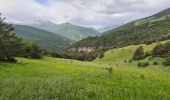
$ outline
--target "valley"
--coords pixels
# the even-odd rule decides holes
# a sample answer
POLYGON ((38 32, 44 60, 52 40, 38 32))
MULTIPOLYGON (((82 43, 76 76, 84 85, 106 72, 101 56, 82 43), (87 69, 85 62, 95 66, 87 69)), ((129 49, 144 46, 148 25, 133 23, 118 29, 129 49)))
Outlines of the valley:
POLYGON ((56 34, 43 30, 28 26, 22 25, 16 25, 14 26, 15 30, 14 33, 16 33, 16 35, 20 37, 25 39, 26 41, 38 44, 41 48, 49 50, 59 50, 63 49, 68 46, 72 43, 73 43, 73 41, 68 39, 56 34))
MULTIPOLYGON (((122 48, 110 50, 105 53, 103 58, 101 59, 98 58, 92 62, 84 62, 72 60, 44 57, 41 59, 36 60, 21 58, 17 58, 18 64, 0 63, 0 95, 1 99, 48 99, 68 99, 66 100, 77 99, 109 100, 112 99, 143 99, 147 100, 154 99, 162 99, 166 100, 170 99, 169 93, 170 83, 170 68, 161 66, 161 59, 157 58, 149 60, 148 58, 143 59, 150 62, 149 66, 145 68, 141 68, 137 67, 137 61, 128 62, 124 62, 125 60, 129 60, 133 54, 133 51, 140 45, 133 45, 122 48), (113 72, 110 74, 106 68, 111 67, 113 68, 113 72), (157 65, 152 65, 152 61, 157 61, 160 63, 157 65)), ((150 45, 143 45, 146 50, 150 50, 155 44, 150 45)))
POLYGON ((170 9, 168 3, 168 1, 163 4, 160 3, 167 0, 152 1, 122 0, 117 1, 111 0, 107 1, 97 0, 90 1, 76 0, 29 0, 31 1, 22 0, 18 1, 25 6, 23 7, 19 7, 23 5, 18 5, 17 0, 7 2, 8 0, 2 0, 3 5, 0 2, 0 100, 170 100, 170 9), (1 14, 1 8, 2 12, 5 14, 1 14))
POLYGON ((98 31, 92 28, 81 27, 79 26, 73 25, 69 23, 65 23, 58 25, 55 24, 50 22, 44 22, 38 21, 38 22, 31 24, 24 24, 26 25, 18 24, 14 25, 15 30, 14 33, 18 36, 25 39, 30 42, 30 41, 39 45, 41 48, 46 49, 50 51, 62 50, 67 48, 77 41, 85 38, 91 36, 95 36, 100 34, 98 31))

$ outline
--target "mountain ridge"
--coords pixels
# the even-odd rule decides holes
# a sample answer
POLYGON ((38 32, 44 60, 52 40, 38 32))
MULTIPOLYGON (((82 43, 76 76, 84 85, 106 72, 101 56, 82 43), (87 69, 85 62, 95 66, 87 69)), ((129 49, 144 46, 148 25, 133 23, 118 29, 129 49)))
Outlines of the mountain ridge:
POLYGON ((54 34, 50 32, 44 30, 38 29, 34 27, 23 25, 17 25, 19 24, 15 25, 17 24, 13 25, 15 30, 14 29, 14 33, 16 33, 16 35, 25 39, 28 41, 37 43, 41 47, 48 50, 58 50, 63 49, 72 43, 73 41, 70 40, 56 34, 54 34))
POLYGON ((30 24, 28 25, 30 26, 41 29, 48 31, 52 33, 57 34, 71 40, 76 41, 80 40, 89 36, 96 36, 100 34, 101 33, 96 30, 92 28, 79 26, 78 25, 74 25, 70 23, 66 22, 66 23, 59 24, 55 24, 51 22, 44 22, 46 23, 41 22, 40 23, 36 23, 30 24))
POLYGON ((147 43, 147 44, 158 41, 170 38, 170 9, 166 9, 162 11, 157 13, 158 14, 153 15, 150 17, 148 17, 133 21, 129 23, 123 25, 117 28, 106 32, 101 35, 102 36, 91 37, 81 40, 80 41, 73 44, 70 48, 77 48, 88 47, 92 47, 98 49, 102 48, 105 49, 109 49, 126 46, 129 45, 147 43), (159 17, 152 17, 154 16, 158 16, 159 14, 159 17))

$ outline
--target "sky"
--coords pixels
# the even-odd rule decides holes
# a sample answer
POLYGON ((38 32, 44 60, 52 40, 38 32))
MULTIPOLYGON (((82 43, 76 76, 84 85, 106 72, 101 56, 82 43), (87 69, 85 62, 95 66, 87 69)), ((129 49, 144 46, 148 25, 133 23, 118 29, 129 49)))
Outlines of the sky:
POLYGON ((166 9, 170 7, 170 0, 0 0, 0 13, 2 13, 3 17, 6 17, 8 22, 17 23, 25 23, 25 24, 34 22, 39 21, 49 21, 58 24, 69 22, 73 24, 82 26, 91 27, 98 29, 111 26, 124 24, 131 21, 141 18, 149 16, 162 10, 166 9))

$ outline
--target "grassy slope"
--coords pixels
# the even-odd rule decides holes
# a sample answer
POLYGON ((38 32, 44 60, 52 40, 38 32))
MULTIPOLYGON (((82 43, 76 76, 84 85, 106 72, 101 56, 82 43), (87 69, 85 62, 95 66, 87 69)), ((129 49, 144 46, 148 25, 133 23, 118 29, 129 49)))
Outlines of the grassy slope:
MULTIPOLYGON (((136 61, 132 61, 132 63, 129 63, 129 60, 131 60, 133 55, 133 54, 138 47, 142 45, 144 47, 145 52, 149 51, 150 52, 156 44, 157 44, 159 43, 154 43, 150 45, 141 44, 141 45, 133 45, 121 48, 109 50, 110 51, 105 52, 104 57, 105 58, 100 59, 98 58, 94 61, 92 62, 102 65, 102 64, 105 65, 105 64, 115 68, 119 68, 122 69, 122 68, 126 70, 130 70, 131 69, 136 71, 136 68, 138 63, 141 62, 145 62, 145 61, 150 63, 150 66, 144 69, 147 69, 143 71, 153 71, 156 70, 157 72, 159 68, 160 70, 160 68, 165 70, 166 72, 167 68, 163 67, 162 64, 163 59, 159 58, 155 58, 149 57, 143 60, 136 61), (154 63, 155 61, 159 63, 158 65, 153 65, 153 61, 154 63)), ((158 42, 161 43, 165 43, 166 41, 161 41, 163 42, 158 42)), ((137 69, 137 70, 141 70, 142 69, 137 69)), ((166 40, 168 41, 170 40, 166 40)))
MULTIPOLYGON (((104 100, 119 99, 124 100, 128 99, 141 100, 147 99, 159 100, 161 99, 168 100, 170 99, 170 68, 166 67, 162 67, 161 65, 155 66, 151 66, 147 68, 137 68, 136 65, 137 62, 133 62, 130 64, 124 62, 124 60, 129 60, 133 52, 138 46, 130 46, 124 48, 112 50, 105 53, 105 57, 101 60, 102 59, 97 59, 93 62, 83 62, 60 59, 48 58, 47 57, 40 60, 35 60, 19 58, 18 59, 20 63, 18 64, 12 64, 4 63, 0 62, 0 99, 13 99, 17 100, 21 99, 25 100, 26 99, 32 100, 31 99, 37 100, 35 99, 45 99, 43 100, 50 99, 70 99, 74 100, 79 99, 85 99, 104 100), (110 74, 102 67, 108 67, 112 66, 114 70, 112 74, 110 74)), ((154 44, 149 46, 144 47, 149 50, 154 44)))

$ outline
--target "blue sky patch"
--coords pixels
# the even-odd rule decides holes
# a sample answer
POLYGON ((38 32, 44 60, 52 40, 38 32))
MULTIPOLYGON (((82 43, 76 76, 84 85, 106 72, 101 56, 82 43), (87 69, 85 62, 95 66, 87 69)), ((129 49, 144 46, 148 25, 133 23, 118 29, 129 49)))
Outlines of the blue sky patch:
POLYGON ((36 0, 37 2, 43 5, 48 6, 49 5, 49 1, 51 0, 36 0))

